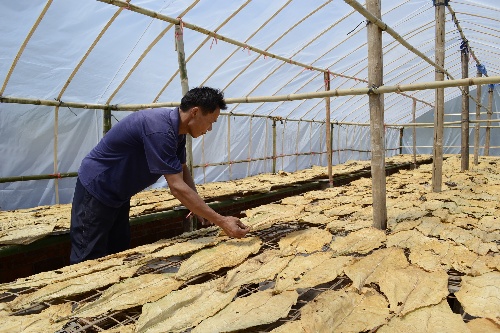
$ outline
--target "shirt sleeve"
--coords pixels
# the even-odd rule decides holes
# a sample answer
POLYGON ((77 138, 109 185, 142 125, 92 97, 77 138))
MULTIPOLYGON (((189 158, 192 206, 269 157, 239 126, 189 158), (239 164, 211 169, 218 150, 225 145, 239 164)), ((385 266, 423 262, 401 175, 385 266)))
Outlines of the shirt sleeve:
POLYGON ((182 140, 180 140, 178 147, 177 155, 180 161, 181 165, 186 163, 186 135, 182 135, 182 140))
MULTIPOLYGON (((177 136, 173 135, 172 131, 165 133, 152 133, 144 136, 143 141, 146 157, 150 172, 156 174, 171 174, 180 173, 182 170, 182 156, 179 156, 178 152, 180 143, 177 136)), ((184 149, 184 160, 185 158, 185 147, 184 149)))

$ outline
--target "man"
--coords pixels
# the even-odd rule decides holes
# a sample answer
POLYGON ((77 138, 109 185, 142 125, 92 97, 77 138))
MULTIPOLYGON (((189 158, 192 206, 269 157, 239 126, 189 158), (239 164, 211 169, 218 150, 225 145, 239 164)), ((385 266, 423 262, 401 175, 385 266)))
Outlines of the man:
POLYGON ((83 160, 79 170, 72 206, 70 236, 72 242, 70 260, 72 264, 122 251, 129 247, 130 238, 129 214, 131 197, 156 182, 163 174, 172 194, 204 223, 205 219, 223 229, 227 235, 237 238, 243 238, 249 230, 238 218, 230 216, 222 216, 210 208, 197 193, 194 182, 186 165, 186 133, 195 138, 201 136, 212 129, 212 125, 226 106, 222 92, 209 87, 193 88, 182 98, 180 107, 172 109, 163 108, 142 110, 127 116, 112 128, 83 160))

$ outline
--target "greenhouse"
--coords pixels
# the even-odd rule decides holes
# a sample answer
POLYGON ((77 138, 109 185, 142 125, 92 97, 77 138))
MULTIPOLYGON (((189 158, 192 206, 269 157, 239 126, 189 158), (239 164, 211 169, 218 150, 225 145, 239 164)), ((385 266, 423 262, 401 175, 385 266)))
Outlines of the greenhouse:
POLYGON ((492 0, 303 1, 137 0, 0 1, 0 120, 2 160, 0 174, 0 332, 494 332, 500 332, 500 65, 500 3, 492 0), (87 237, 89 214, 103 217, 94 231, 108 226, 109 248, 99 255, 80 256, 80 237, 87 237), (170 149, 168 158, 151 148, 156 145, 170 149), (210 95, 218 104, 207 111, 206 94, 210 95), (124 248, 112 245, 124 236, 130 243, 124 248), (132 134, 144 130, 137 149, 132 134), (129 159, 114 163, 118 153, 129 159), (119 214, 126 225, 117 226, 119 214))

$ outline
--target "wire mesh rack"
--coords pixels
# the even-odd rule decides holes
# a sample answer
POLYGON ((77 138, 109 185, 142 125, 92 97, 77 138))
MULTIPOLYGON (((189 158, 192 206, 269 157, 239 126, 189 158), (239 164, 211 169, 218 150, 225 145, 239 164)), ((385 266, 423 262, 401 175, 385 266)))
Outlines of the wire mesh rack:
MULTIPOLYGON (((105 314, 90 318, 70 318, 57 333, 87 333, 100 332, 111 329, 119 329, 130 324, 136 324, 142 312, 142 305, 126 309, 109 312, 105 314)), ((252 332, 264 333, 269 332, 287 322, 300 319, 300 310, 304 305, 313 300, 322 293, 328 290, 339 290, 353 283, 346 275, 341 275, 333 281, 310 288, 298 289, 299 298, 287 316, 273 323, 255 327, 240 331, 241 333, 252 332)), ((279 249, 278 241, 292 232, 309 228, 311 224, 289 222, 276 224, 269 228, 251 232, 248 236, 257 236, 262 240, 262 245, 259 251, 255 256, 269 250, 279 249)), ((70 302, 73 310, 98 299, 108 287, 103 287, 86 293, 35 304, 29 307, 11 314, 17 316, 39 313, 50 306, 70 302)), ((151 259, 137 270, 134 275, 151 274, 176 273, 181 265, 191 254, 151 259)), ((463 310, 453 294, 459 289, 462 274, 454 270, 449 270, 449 286, 450 294, 448 301, 454 312, 462 314, 465 321, 471 318, 463 310)), ((203 283, 223 277, 233 267, 227 267, 214 272, 202 274, 185 281, 178 290, 189 286, 203 283)), ((257 292, 274 288, 274 280, 268 280, 260 283, 241 285, 235 298, 246 297, 257 292)), ((0 295, 0 303, 9 302, 21 295, 34 292, 38 288, 27 288, 18 290, 11 290, 0 295)), ((140 253, 132 253, 124 261, 132 261, 139 260, 145 255, 140 253)), ((348 232, 342 231, 333 236, 344 236, 348 232)), ((321 251, 330 251, 329 245, 325 245, 321 251)), ((360 257, 367 255, 352 253, 351 256, 360 257)), ((214 235, 219 231, 215 231, 205 236, 214 235)), ((324 228, 325 226, 314 225, 314 227, 324 228)), ((191 328, 183 332, 190 332, 191 328)))

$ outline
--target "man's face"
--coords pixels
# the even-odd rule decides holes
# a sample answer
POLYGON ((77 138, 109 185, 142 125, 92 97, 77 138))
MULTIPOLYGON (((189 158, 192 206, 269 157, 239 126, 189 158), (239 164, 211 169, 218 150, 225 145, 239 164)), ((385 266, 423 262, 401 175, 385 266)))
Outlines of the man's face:
POLYGON ((218 117, 220 114, 220 108, 217 108, 213 113, 209 113, 205 115, 202 112, 201 108, 197 107, 193 107, 190 112, 192 112, 192 117, 189 123, 189 134, 194 138, 196 138, 207 133, 207 132, 212 130, 212 124, 216 122, 218 117))

